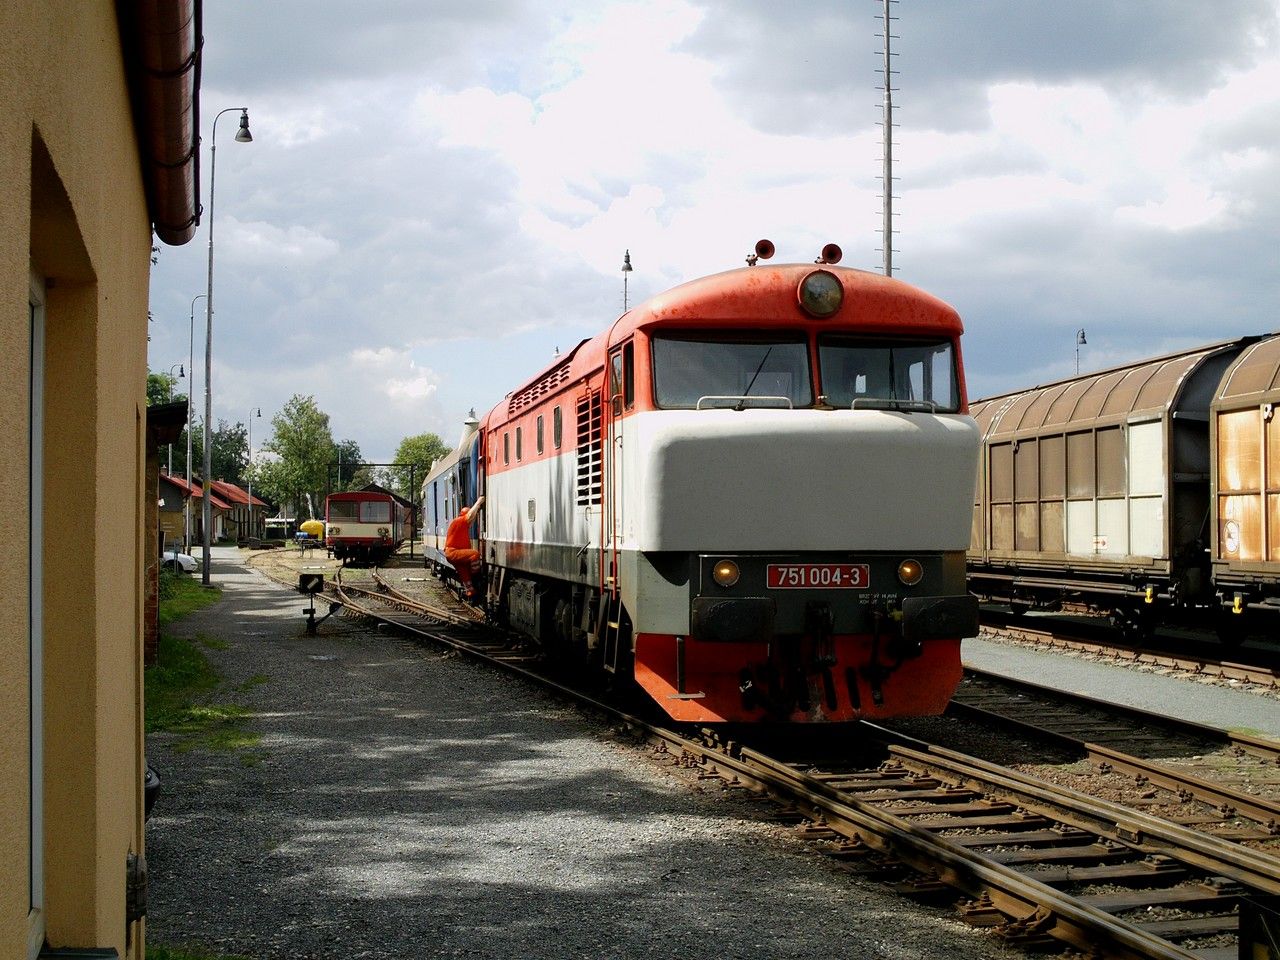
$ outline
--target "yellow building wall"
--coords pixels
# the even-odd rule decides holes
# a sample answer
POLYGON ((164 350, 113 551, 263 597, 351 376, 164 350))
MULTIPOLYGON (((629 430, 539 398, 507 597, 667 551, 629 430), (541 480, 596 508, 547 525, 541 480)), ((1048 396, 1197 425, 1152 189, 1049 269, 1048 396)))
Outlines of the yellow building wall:
MULTIPOLYGON (((141 924, 133 924, 126 948, 125 887, 127 854, 142 851, 142 485, 150 231, 114 4, 105 0, 5 0, 0 6, 0 375, 0 486, 11 506, 24 504, 29 482, 29 286, 32 267, 47 280, 44 427, 44 750, 43 927, 49 944, 60 947, 115 947, 122 956, 141 956, 141 924)), ((30 720, 28 521, 25 509, 0 510, 0 644, 0 957, 27 957, 29 932, 40 923, 30 913, 30 720)))

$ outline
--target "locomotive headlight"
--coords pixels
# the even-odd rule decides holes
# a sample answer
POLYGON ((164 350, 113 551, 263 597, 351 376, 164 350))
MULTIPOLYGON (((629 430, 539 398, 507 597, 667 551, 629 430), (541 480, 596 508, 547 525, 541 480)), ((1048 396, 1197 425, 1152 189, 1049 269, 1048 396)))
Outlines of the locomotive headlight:
POLYGON ((843 287, 838 277, 826 270, 815 270, 804 277, 798 288, 798 298, 801 307, 812 316, 819 318, 831 317, 840 307, 843 299, 843 287))
POLYGON ((913 586, 917 584, 921 581, 924 572, 921 563, 913 559, 907 559, 900 562, 898 566, 897 574, 900 581, 907 586, 913 586))
POLYGON ((389 535, 389 529, 386 527, 379 527, 377 532, 380 537, 385 537, 389 535))
POLYGON ((327 529, 329 534, 335 536, 341 534, 341 528, 336 526, 331 526, 327 529))
POLYGON ((727 559, 716 562, 712 572, 713 578, 718 585, 727 588, 737 583, 740 577, 740 570, 736 562, 727 559))

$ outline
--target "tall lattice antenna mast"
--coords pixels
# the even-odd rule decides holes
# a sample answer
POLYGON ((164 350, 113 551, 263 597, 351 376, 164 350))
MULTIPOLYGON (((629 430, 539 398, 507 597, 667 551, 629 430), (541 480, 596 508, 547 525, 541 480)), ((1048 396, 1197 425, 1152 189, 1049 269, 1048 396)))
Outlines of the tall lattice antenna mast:
POLYGON ((883 144, 882 197, 882 254, 883 272, 885 276, 893 276, 893 176, 892 172, 893 154, 893 77, 899 72, 892 69, 892 57, 897 56, 891 50, 891 40, 899 38, 891 33, 891 21, 898 19, 890 15, 891 5, 899 0, 882 0, 883 34, 883 67, 879 72, 883 73, 883 97, 882 140, 883 144))

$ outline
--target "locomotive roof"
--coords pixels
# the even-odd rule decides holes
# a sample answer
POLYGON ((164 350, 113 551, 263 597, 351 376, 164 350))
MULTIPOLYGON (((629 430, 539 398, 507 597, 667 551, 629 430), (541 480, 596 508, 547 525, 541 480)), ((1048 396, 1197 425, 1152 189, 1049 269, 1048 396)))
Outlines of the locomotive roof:
POLYGON ((612 339, 620 339, 634 330, 647 328, 657 324, 686 322, 738 324, 746 320, 768 320, 823 327, 856 321, 860 329, 908 332, 912 326, 936 330, 941 326, 959 335, 963 328, 956 310, 941 300, 904 282, 867 271, 831 265, 802 263, 744 267, 688 281, 653 297, 632 309, 617 322, 612 339), (845 292, 845 306, 834 317, 818 320, 806 314, 799 306, 797 291, 801 279, 819 269, 839 277, 845 292))
POLYGON ((1111 368, 1083 376, 973 401, 969 408, 987 439, 1046 428, 1066 428, 1073 424, 1089 424, 1109 418, 1126 419, 1136 414, 1164 414, 1173 410, 1188 379, 1210 358, 1239 349, 1246 341, 1232 339, 1111 368))
POLYGON ((506 414, 513 415, 560 386, 578 380, 603 365, 608 348, 640 330, 650 330, 661 325, 684 325, 740 327, 745 323, 763 324, 776 323, 819 329, 856 322, 858 329, 873 333, 911 333, 914 327, 923 332, 959 335, 964 328, 957 312, 949 304, 907 283, 867 271, 833 265, 800 263, 743 267, 688 281, 644 301, 619 317, 603 333, 575 345, 505 397, 506 414), (799 307, 797 290, 801 280, 817 269, 838 276, 845 291, 845 307, 832 318, 814 319, 799 307))

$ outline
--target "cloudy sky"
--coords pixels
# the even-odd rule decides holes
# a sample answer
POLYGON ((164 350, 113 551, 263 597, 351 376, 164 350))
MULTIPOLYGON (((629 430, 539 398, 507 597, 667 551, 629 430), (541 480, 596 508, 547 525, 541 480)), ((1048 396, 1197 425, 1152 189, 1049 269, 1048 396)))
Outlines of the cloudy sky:
MULTIPOLYGON (((631 303, 690 278, 738 266, 761 236, 775 241, 780 261, 810 261, 826 241, 841 244, 847 266, 880 269, 879 0, 813 0, 801 6, 758 0, 484 0, 375 0, 355 6, 335 0, 216 0, 205 4, 202 94, 204 226, 186 247, 162 249, 152 282, 151 368, 187 362, 192 298, 206 290, 210 124, 220 108, 249 106, 254 143, 234 143, 235 113, 218 123, 213 416, 240 422, 257 406, 254 447, 270 433, 269 419, 293 393, 313 394, 338 438, 358 441, 367 459, 387 461, 403 436, 434 430, 452 444, 469 407, 483 412, 562 350, 606 327, 622 311, 622 253, 631 250, 631 303)), ((949 301, 962 313, 971 398, 1073 375, 1077 329, 1086 329, 1082 371, 1219 339, 1280 328, 1280 0, 1079 0, 1070 4, 904 0, 896 4, 896 275, 949 301)), ((196 302, 196 397, 203 396, 203 301, 196 302)))

